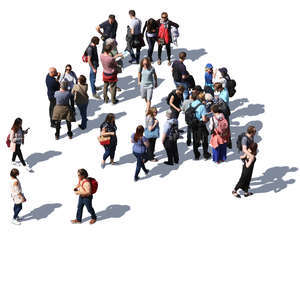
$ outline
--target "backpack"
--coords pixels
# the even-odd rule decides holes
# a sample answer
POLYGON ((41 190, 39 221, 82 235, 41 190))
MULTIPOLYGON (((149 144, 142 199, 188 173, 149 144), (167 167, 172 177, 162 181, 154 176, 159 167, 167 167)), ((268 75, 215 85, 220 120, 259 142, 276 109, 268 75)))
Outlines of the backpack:
POLYGON ((168 137, 168 139, 174 142, 176 142, 179 138, 180 134, 179 133, 178 125, 176 124, 172 124, 170 130, 168 137))
POLYGON ((230 80, 227 80, 226 86, 229 94, 229 97, 233 97, 236 92, 236 88, 235 90, 236 85, 236 81, 232 79, 228 79, 230 80))
POLYGON ((97 180, 91 177, 88 177, 86 180, 90 182, 91 186, 91 194, 95 194, 96 193, 98 188, 98 184, 97 180))
POLYGON ((185 79, 187 80, 185 80, 188 86, 188 89, 194 89, 196 84, 195 83, 194 77, 191 75, 190 75, 185 79))
POLYGON ((194 124, 198 121, 196 117, 196 112, 197 108, 203 103, 200 102, 199 104, 194 107, 193 107, 190 105, 186 111, 185 114, 185 121, 188 126, 192 126, 194 124))
POLYGON ((226 119, 228 119, 231 113, 230 110, 229 106, 222 100, 219 100, 219 102, 217 104, 219 108, 220 111, 222 112, 226 119))
POLYGON ((223 138, 228 138, 230 134, 229 131, 228 123, 226 119, 225 120, 225 116, 222 120, 218 120, 218 127, 216 128, 219 135, 223 138))
POLYGON ((176 94, 176 90, 172 90, 174 91, 170 92, 166 100, 168 105, 170 105, 170 100, 172 96, 176 97, 177 95, 176 94))
POLYGON ((82 61, 85 63, 89 62, 88 61, 87 48, 84 52, 83 56, 82 57, 82 61))
POLYGON ((182 80, 182 74, 177 70, 176 65, 177 64, 173 65, 172 75, 174 80, 174 81, 179 82, 183 81, 182 80))
POLYGON ((239 134, 236 142, 237 149, 241 152, 242 150, 242 140, 244 136, 245 138, 246 134, 244 131, 242 134, 241 132, 240 136, 239 134))
POLYGON ((9 149, 11 145, 10 134, 7 136, 6 143, 6 144, 9 149))

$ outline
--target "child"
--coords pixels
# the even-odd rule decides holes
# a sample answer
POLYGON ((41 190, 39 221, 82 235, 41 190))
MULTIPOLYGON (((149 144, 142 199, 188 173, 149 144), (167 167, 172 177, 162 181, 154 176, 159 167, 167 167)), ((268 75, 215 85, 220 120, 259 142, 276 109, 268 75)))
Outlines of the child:
POLYGON ((246 168, 249 168, 255 159, 255 157, 257 153, 257 143, 251 143, 250 147, 249 147, 248 151, 254 155, 251 157, 246 154, 245 154, 241 156, 240 155, 241 160, 246 161, 246 168))

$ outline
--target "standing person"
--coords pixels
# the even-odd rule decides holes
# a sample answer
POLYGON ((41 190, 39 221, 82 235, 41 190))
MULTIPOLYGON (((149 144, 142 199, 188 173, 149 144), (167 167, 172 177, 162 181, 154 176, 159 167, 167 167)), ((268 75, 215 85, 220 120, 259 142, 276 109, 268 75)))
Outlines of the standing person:
POLYGON ((60 90, 56 92, 55 91, 56 104, 54 108, 53 115, 53 120, 55 121, 56 125, 56 131, 55 136, 56 140, 58 140, 60 136, 61 120, 66 120, 67 127, 68 131, 67 133, 69 137, 69 139, 72 139, 71 122, 75 122, 75 113, 72 107, 71 106, 71 100, 70 95, 72 94, 68 91, 67 87, 68 87, 67 83, 63 81, 60 86, 60 90))
POLYGON ((180 85, 178 86, 177 86, 176 90, 172 91, 169 95, 169 103, 170 109, 172 113, 172 118, 178 119, 179 115, 181 111, 181 105, 183 101, 183 94, 185 89, 184 86, 180 85))
MULTIPOLYGON (((67 64, 65 68, 65 71, 60 81, 61 82, 63 81, 67 82, 68 86, 68 91, 72 91, 74 84, 76 84, 78 83, 78 79, 76 73, 72 70, 72 66, 69 64, 67 64)), ((71 105, 74 109, 74 97, 72 93, 71 96, 71 105)))
POLYGON ((22 129, 22 120, 21 118, 17 118, 14 122, 10 132, 10 148, 13 153, 12 158, 12 165, 18 165, 15 161, 16 157, 18 156, 21 163, 26 169, 27 171, 32 172, 31 168, 25 163, 21 150, 21 145, 24 144, 24 138, 26 133, 27 135, 29 128, 25 130, 22 129))
POLYGON ((150 19, 146 21, 143 30, 143 37, 146 30, 146 39, 149 47, 148 50, 148 56, 150 60, 151 64, 153 62, 153 58, 152 57, 155 43, 157 39, 158 30, 159 26, 157 22, 152 18, 150 18, 150 19))
POLYGON ((239 180, 237 184, 232 192, 233 196, 240 198, 240 194, 238 194, 238 190, 241 189, 244 191, 244 196, 247 197, 253 195, 253 193, 249 192, 250 184, 252 178, 253 170, 256 159, 255 157, 256 153, 251 153, 253 152, 248 150, 251 149, 251 146, 254 142, 254 137, 256 133, 256 128, 253 126, 249 126, 246 133, 242 138, 241 142, 242 146, 242 150, 244 154, 245 155, 251 159, 252 163, 247 168, 247 161, 245 158, 243 165, 242 173, 239 180))
POLYGON ((170 67, 171 63, 171 45, 172 41, 171 32, 171 28, 172 26, 178 29, 179 25, 173 22, 168 19, 168 14, 164 11, 161 15, 161 20, 160 18, 157 22, 159 26, 158 33, 158 65, 162 64, 161 63, 161 60, 162 48, 165 44, 167 52, 168 64, 170 67))
POLYGON ((160 134, 159 122, 156 118, 157 114, 157 110, 156 107, 151 107, 147 110, 146 114, 145 135, 149 142, 149 146, 147 149, 147 155, 149 160, 153 162, 157 162, 158 161, 155 157, 155 146, 157 138, 159 138, 160 134))
POLYGON ((94 98, 100 99, 99 95, 96 92, 96 88, 95 84, 96 80, 97 69, 99 66, 99 61, 97 47, 100 41, 98 37, 94 36, 91 40, 90 44, 87 48, 86 52, 88 57, 88 63, 90 67, 90 82, 92 93, 94 98))
POLYGON ((172 74, 174 81, 176 87, 180 86, 180 85, 185 87, 183 95, 184 99, 188 99, 189 94, 188 87, 188 82, 186 81, 189 76, 189 74, 186 69, 186 67, 183 62, 186 58, 186 52, 180 52, 179 55, 179 60, 174 61, 172 65, 172 74))
POLYGON ((49 103, 49 109, 50 123, 51 127, 55 128, 55 122, 52 120, 53 110, 56 103, 54 95, 55 92, 59 90, 60 86, 59 80, 61 75, 59 72, 57 72, 56 68, 52 67, 50 69, 49 67, 49 72, 46 77, 47 95, 48 95, 49 103))
POLYGON ((229 104, 229 94, 227 89, 223 87, 222 83, 218 82, 216 84, 215 82, 213 86, 214 90, 214 94, 215 98, 220 99, 222 99, 228 106, 229 104))
POLYGON ((79 169, 77 172, 78 177, 79 181, 75 188, 74 189, 75 194, 79 196, 78 203, 76 218, 77 219, 71 220, 72 225, 73 224, 80 224, 82 220, 82 216, 83 208, 85 205, 87 209, 91 216, 90 224, 94 224, 96 222, 97 218, 95 211, 92 205, 92 201, 93 197, 92 192, 92 186, 90 181, 88 177, 88 172, 84 169, 79 169))
POLYGON ((100 59, 103 67, 103 78, 104 84, 103 91, 105 104, 106 102, 107 104, 109 99, 107 95, 108 86, 110 87, 111 99, 113 104, 117 104, 118 100, 116 99, 117 85, 118 78, 117 77, 117 63, 115 59, 122 56, 122 54, 121 53, 117 54, 113 57, 111 55, 112 48, 112 44, 105 45, 104 52, 100 55, 100 59))
POLYGON ((137 160, 136 170, 135 172, 134 181, 138 181, 140 178, 139 179, 139 175, 141 168, 142 168, 146 175, 150 171, 145 167, 145 163, 147 160, 146 150, 149 146, 149 142, 148 141, 144 136, 144 128, 141 124, 136 128, 136 132, 131 136, 131 141, 133 144, 133 153, 137 160))
POLYGON ((212 156, 211 155, 208 151, 208 137, 209 133, 207 129, 206 124, 208 121, 208 119, 206 115, 207 113, 205 105, 205 93, 203 92, 198 95, 198 96, 196 100, 191 103, 191 107, 195 108, 195 116, 197 120, 197 122, 192 125, 193 143, 193 149, 195 157, 195 160, 199 160, 201 155, 198 148, 200 147, 202 141, 203 155, 206 161, 208 159, 212 156))
POLYGON ((212 147, 213 151, 213 161, 219 164, 220 162, 224 162, 227 158, 227 145, 229 138, 229 130, 228 123, 223 114, 219 109, 218 105, 214 104, 211 108, 211 112, 213 113, 212 119, 211 117, 210 120, 209 128, 211 132, 211 138, 210 143, 212 147))
POLYGON ((211 63, 207 63, 209 64, 206 64, 205 69, 205 86, 208 86, 212 88, 213 86, 213 65, 211 63))
POLYGON ((18 215, 22 209, 22 203, 26 201, 26 200, 22 192, 22 188, 20 182, 17 177, 18 175, 19 177, 19 173, 18 169, 13 169, 11 170, 10 175, 11 180, 10 184, 11 190, 11 196, 13 200, 14 204, 14 209, 13 207, 14 213, 12 223, 16 225, 21 225, 20 220, 21 220, 18 215))
POLYGON ((177 137, 174 137, 174 133, 176 136, 176 132, 178 132, 178 121, 176 118, 172 117, 173 115, 172 113, 169 109, 166 113, 167 120, 163 127, 162 142, 166 151, 168 159, 168 160, 164 162, 164 164, 169 165, 178 164, 179 162, 179 157, 177 145, 177 137))
POLYGON ((118 24, 116 20, 115 15, 111 14, 110 16, 109 14, 108 20, 100 24, 96 27, 97 32, 101 35, 101 39, 104 41, 109 38, 116 39, 116 35, 118 26, 118 24))
POLYGON ((225 87, 226 89, 227 82, 227 78, 226 80, 227 75, 227 71, 228 72, 226 68, 220 68, 216 69, 213 73, 213 83, 221 83, 224 89, 225 87))
POLYGON ((142 46, 144 46, 141 42, 142 38, 141 33, 141 28, 142 24, 140 19, 136 18, 136 14, 134 10, 129 10, 129 14, 131 21, 129 27, 129 31, 131 38, 131 39, 127 44, 127 49, 129 52, 131 56, 131 60, 129 60, 129 62, 135 64, 139 64, 140 56, 140 50, 142 46), (134 54, 133 48, 136 48, 136 53, 134 54))
POLYGON ((109 144, 103 146, 105 150, 101 164, 101 168, 105 168, 105 162, 108 157, 110 157, 110 164, 112 165, 117 164, 114 162, 114 158, 117 144, 117 138, 116 133, 117 127, 115 123, 115 115, 111 113, 108 113, 105 120, 100 126, 100 132, 101 130, 100 136, 105 137, 109 137, 109 144))
POLYGON ((146 111, 148 111, 151 105, 151 102, 153 93, 153 89, 157 87, 157 76, 154 67, 152 67, 150 60, 147 56, 141 60, 140 67, 138 74, 138 85, 140 85, 141 96, 146 102, 146 111))
POLYGON ((77 126, 82 130, 86 129, 87 123, 87 110, 89 99, 89 97, 87 93, 88 87, 86 83, 86 78, 84 75, 80 75, 78 79, 78 83, 73 86, 72 91, 72 95, 74 95, 74 99, 77 106, 80 112, 81 118, 81 124, 77 126))

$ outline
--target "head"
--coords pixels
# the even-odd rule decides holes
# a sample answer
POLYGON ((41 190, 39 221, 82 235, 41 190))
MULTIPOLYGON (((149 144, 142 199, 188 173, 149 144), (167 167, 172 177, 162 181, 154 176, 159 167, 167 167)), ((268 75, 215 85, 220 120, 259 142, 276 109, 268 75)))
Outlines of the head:
POLYGON ((111 14, 112 15, 109 15, 108 21, 111 25, 112 24, 115 22, 115 15, 111 14))
POLYGON ((105 44, 108 45, 112 45, 112 48, 114 48, 118 45, 117 44, 116 40, 112 38, 109 38, 105 40, 105 44))
POLYGON ((10 173, 10 176, 15 179, 17 178, 18 175, 19 177, 19 170, 14 168, 13 168, 10 173))
POLYGON ((200 85, 196 85, 193 89, 192 91, 195 91, 199 93, 204 91, 203 90, 201 86, 200 85))
POLYGON ((62 91, 66 91, 68 88, 68 83, 66 81, 62 81, 60 84, 60 88, 62 91))
POLYGON ((222 77, 225 78, 228 74, 228 70, 224 67, 222 68, 220 68, 219 71, 222 77))
POLYGON ((97 36, 93 36, 95 37, 92 37, 91 42, 92 43, 95 45, 98 45, 100 41, 100 40, 97 36))
POLYGON ((49 70, 49 75, 52 77, 58 76, 56 75, 58 74, 56 68, 52 67, 50 67, 49 70))
POLYGON ((167 21, 168 19, 168 13, 166 12, 162 12, 161 17, 162 21, 167 21))
POLYGON ((205 97, 205 93, 204 92, 200 92, 197 97, 197 99, 201 101, 203 103, 205 103, 206 102, 205 97))
POLYGON ((148 69, 150 69, 151 65, 151 63, 149 57, 145 57, 141 60, 140 65, 141 68, 146 67, 148 69))
POLYGON ((21 128, 22 128, 22 119, 20 118, 16 118, 14 122, 12 128, 13 131, 16 132, 21 128))
POLYGON ((211 106, 211 112, 215 115, 220 113, 220 110, 218 105, 216 104, 215 104, 211 106))
POLYGON ((72 66, 69 64, 68 63, 65 67, 65 71, 66 73, 70 73, 72 70, 72 66))
POLYGON ((223 90, 223 87, 221 83, 217 82, 218 83, 214 83, 214 87, 215 91, 219 92, 223 90))
POLYGON ((254 137, 256 133, 256 129, 255 126, 249 126, 247 129, 247 134, 252 137, 254 137))
POLYGON ((136 142, 143 137, 144 131, 144 127, 141 125, 140 125, 136 128, 136 132, 134 136, 134 141, 136 142))
POLYGON ((172 111, 171 110, 167 110, 166 112, 166 116, 168 120, 172 118, 172 111))
POLYGON ((155 107, 150 107, 149 111, 148 109, 147 115, 149 115, 153 118, 155 118, 157 115, 157 108, 155 107))
POLYGON ((135 10, 129 10, 129 14, 130 18, 135 18, 136 15, 135 10))
POLYGON ((179 58, 182 62, 183 61, 185 60, 187 55, 186 52, 180 52, 179 54, 179 58))
POLYGON ((84 85, 86 84, 86 77, 84 75, 80 75, 78 79, 79 84, 84 85))
POLYGON ((77 173, 79 180, 82 180, 88 177, 88 172, 84 169, 79 169, 77 172, 77 173))
POLYGON ((115 115, 112 113, 108 113, 106 116, 105 122, 112 124, 116 123, 115 122, 115 115))
POLYGON ((186 88, 182 85, 179 85, 176 89, 176 93, 183 94, 183 93, 185 89, 186 88))
POLYGON ((205 93, 205 99, 208 103, 209 102, 213 101, 213 96, 209 93, 205 93))
POLYGON ((191 94, 191 98, 194 102, 198 97, 199 92, 195 90, 193 90, 191 94))
POLYGON ((104 53, 109 54, 111 52, 113 48, 112 44, 106 44, 104 47, 104 53))
POLYGON ((206 63, 205 70, 206 72, 211 73, 213 72, 213 65, 209 63, 207 65, 206 63))

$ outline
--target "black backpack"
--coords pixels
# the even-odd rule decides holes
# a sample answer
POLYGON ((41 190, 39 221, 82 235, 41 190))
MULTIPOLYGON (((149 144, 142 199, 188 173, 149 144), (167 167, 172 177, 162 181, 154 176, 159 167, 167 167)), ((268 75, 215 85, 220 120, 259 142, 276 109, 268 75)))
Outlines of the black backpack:
POLYGON ((229 95, 229 97, 233 97, 235 95, 236 91, 235 86, 236 88, 236 82, 233 78, 232 80, 228 74, 225 76, 226 82, 226 87, 228 91, 229 95))
POLYGON ((221 111, 226 119, 228 119, 231 113, 229 106, 222 100, 219 100, 217 103, 218 106, 220 111, 221 111))
POLYGON ((241 132, 240 136, 239 134, 236 142, 237 149, 241 152, 242 150, 242 140, 244 136, 245 138, 246 134, 244 131, 242 134, 241 132))
POLYGON ((196 112, 197 108, 203 103, 200 102, 199 104, 194 107, 193 107, 190 105, 186 111, 185 114, 185 121, 188 126, 191 126, 198 122, 198 119, 196 117, 196 112))
POLYGON ((176 142, 179 138, 180 134, 179 133, 178 125, 176 124, 172 124, 170 130, 170 134, 169 132, 168 139, 171 141, 176 142))

